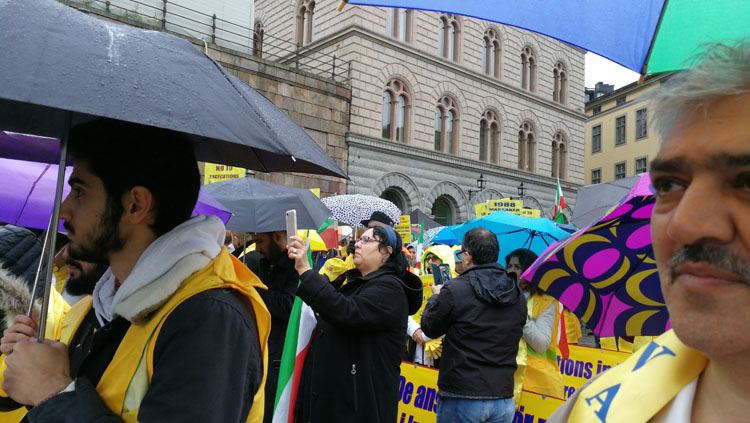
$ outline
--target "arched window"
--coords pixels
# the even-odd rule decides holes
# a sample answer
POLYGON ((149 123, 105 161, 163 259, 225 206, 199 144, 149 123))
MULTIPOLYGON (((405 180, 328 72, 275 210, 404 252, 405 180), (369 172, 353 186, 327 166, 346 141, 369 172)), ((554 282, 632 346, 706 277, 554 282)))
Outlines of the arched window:
POLYGON ((566 178, 567 164, 567 144, 564 135, 558 132, 555 135, 552 142, 552 163, 551 176, 562 179, 566 178))
POLYGON ((533 172, 535 169, 536 140, 533 127, 529 122, 524 122, 519 129, 518 138, 518 168, 522 170, 533 172))
POLYGON ((500 153, 499 144, 499 120, 495 112, 491 110, 487 110, 482 116, 480 123, 479 156, 479 160, 499 164, 500 153))
POLYGON ((409 132, 409 120, 410 96, 403 82, 397 79, 392 79, 385 87, 383 95, 382 132, 382 137, 401 142, 406 142, 409 132))
POLYGON ((532 49, 527 46, 522 49, 521 56, 521 88, 534 92, 536 91, 536 69, 537 65, 535 55, 532 49))
POLYGON ((405 215, 407 211, 406 211, 404 206, 405 202, 403 197, 397 190, 392 188, 387 188, 389 189, 384 190, 380 197, 391 202, 402 211, 405 215))
POLYGON ((297 21, 296 30, 296 43, 299 45, 306 45, 312 42, 314 30, 314 16, 315 0, 300 0, 297 10, 296 23, 297 21))
POLYGON ((460 32, 459 21, 455 15, 450 14, 448 15, 442 15, 439 20, 438 49, 438 54, 441 56, 454 61, 458 61, 460 42, 460 32))
POLYGON ((553 101, 562 104, 566 104, 567 100, 567 93, 568 89, 567 72, 565 67, 562 62, 557 62, 553 69, 554 86, 553 95, 553 101))
POLYGON ((396 38, 402 41, 409 42, 411 41, 412 12, 413 11, 401 8, 388 8, 387 28, 387 32, 389 36, 396 38))
POLYGON ((456 101, 449 96, 443 96, 437 104, 435 111, 435 150, 452 154, 456 154, 457 149, 458 131, 458 110, 456 101))
POLYGON ((501 50, 499 37, 494 29, 487 29, 483 38, 483 70, 485 74, 492 76, 496 78, 500 78, 501 50))
POLYGON ((264 29, 263 25, 261 21, 257 21, 254 26, 253 43, 253 55, 257 57, 262 57, 263 41, 264 33, 264 29))
POLYGON ((444 226, 449 226, 454 224, 454 213, 453 208, 449 199, 444 196, 439 196, 434 202, 431 211, 434 220, 444 226))

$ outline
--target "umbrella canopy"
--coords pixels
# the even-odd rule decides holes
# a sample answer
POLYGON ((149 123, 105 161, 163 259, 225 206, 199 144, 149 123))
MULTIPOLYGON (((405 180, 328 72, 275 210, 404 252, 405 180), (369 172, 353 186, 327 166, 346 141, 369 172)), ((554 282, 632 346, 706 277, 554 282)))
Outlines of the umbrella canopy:
MULTIPOLYGON (((282 111, 260 94, 230 74, 186 40, 168 34, 120 25, 94 18, 53 0, 0 0, 0 42, 3 46, 3 57, 0 61, 0 129, 57 138, 63 137, 68 117, 73 125, 98 117, 103 117, 168 129, 186 134, 195 143, 196 155, 199 160, 265 171, 292 171, 346 177, 346 175, 318 145, 282 111)), ((25 154, 35 155, 31 148, 26 148, 25 154)))
POLYGON ((608 211, 624 197, 628 194, 635 184, 640 180, 641 175, 634 176, 605 183, 590 185, 582 187, 578 190, 575 208, 573 212, 572 220, 573 224, 581 228, 588 225, 599 218, 608 211))
POLYGON ((352 195, 339 195, 322 199, 334 219, 352 226, 361 226, 361 221, 369 219, 374 211, 379 211, 385 213, 394 223, 398 223, 400 219, 401 211, 396 205, 387 200, 377 197, 358 194, 352 195))
POLYGON ((425 225, 424 228, 426 230, 441 226, 438 222, 435 221, 422 211, 422 210, 418 208, 409 213, 411 224, 416 225, 421 227, 421 222, 424 220, 425 225))
POLYGON ((297 213, 297 225, 299 229, 318 229, 330 216, 330 212, 316 196, 310 190, 288 187, 252 178, 239 178, 208 184, 202 188, 214 197, 232 212, 232 216, 227 224, 227 229, 245 232, 256 232, 260 233, 286 230, 286 218, 284 213, 288 210, 295 209, 297 213))
POLYGON ((538 0, 493 1, 479 0, 460 1, 448 0, 349 0, 351 4, 376 6, 397 7, 452 13, 492 21, 525 29, 548 36, 598 54, 639 73, 646 73, 645 64, 649 73, 661 73, 684 69, 687 60, 703 48, 705 43, 728 40, 740 40, 750 36, 750 27, 746 24, 750 16, 750 2, 743 0, 643 0, 635 2, 631 0, 584 0, 572 1, 538 0))
POLYGON ((668 314, 662 294, 651 242, 650 219, 655 199, 654 190, 650 187, 649 174, 644 174, 630 192, 615 206, 601 218, 562 241, 550 247, 522 276, 558 299, 600 336, 620 336, 659 335, 669 328, 668 314))
MULTIPOLYGON (((47 229, 52 212, 55 195, 58 169, 57 165, 0 158, 0 178, 6 186, 0 191, 0 221, 14 225, 40 229, 47 229)), ((232 213, 216 200, 200 189, 198 200, 192 215, 203 214, 210 214, 219 217, 225 224, 232 213)), ((67 166, 65 174, 67 180, 70 176, 73 168, 67 166)), ((67 196, 70 191, 69 185, 64 185, 63 195, 67 196)), ((64 231, 61 224, 59 230, 64 231)))
POLYGON ((520 216, 501 210, 480 218, 475 218, 462 224, 444 228, 432 241, 452 245, 461 244, 464 235, 470 230, 476 228, 485 228, 497 236, 499 244, 498 262, 504 264, 506 256, 515 249, 526 248, 538 254, 542 253, 552 244, 556 241, 566 238, 569 234, 554 224, 551 220, 544 218, 535 218, 520 216))

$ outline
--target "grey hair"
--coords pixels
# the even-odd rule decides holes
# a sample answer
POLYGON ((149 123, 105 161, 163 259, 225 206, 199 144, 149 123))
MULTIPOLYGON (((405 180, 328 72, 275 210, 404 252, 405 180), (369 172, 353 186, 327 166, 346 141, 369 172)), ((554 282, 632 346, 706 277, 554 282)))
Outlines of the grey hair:
POLYGON ((719 98, 732 95, 744 94, 750 92, 750 44, 746 41, 741 41, 733 44, 717 43, 706 46, 704 52, 694 57, 691 61, 695 66, 685 71, 678 73, 654 92, 651 97, 654 113, 654 126, 662 141, 667 139, 675 122, 681 113, 686 112, 690 113, 701 109, 705 110, 708 105, 719 98))

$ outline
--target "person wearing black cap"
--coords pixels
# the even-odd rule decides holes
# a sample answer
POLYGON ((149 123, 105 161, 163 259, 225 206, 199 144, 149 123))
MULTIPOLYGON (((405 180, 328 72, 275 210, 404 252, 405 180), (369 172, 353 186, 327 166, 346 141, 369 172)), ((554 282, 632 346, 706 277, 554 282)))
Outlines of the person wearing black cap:
POLYGON ((384 213, 380 211, 374 211, 369 219, 361 221, 362 225, 368 228, 379 226, 388 227, 393 227, 394 223, 390 217, 384 213))

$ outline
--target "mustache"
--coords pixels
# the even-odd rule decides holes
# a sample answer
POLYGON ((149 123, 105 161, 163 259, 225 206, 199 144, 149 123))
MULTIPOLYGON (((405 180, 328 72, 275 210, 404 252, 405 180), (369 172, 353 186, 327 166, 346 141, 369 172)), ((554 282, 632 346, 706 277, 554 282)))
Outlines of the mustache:
POLYGON ((63 221, 63 226, 66 230, 69 233, 73 233, 74 231, 72 224, 67 221, 63 221))
POLYGON ((66 264, 70 267, 74 267, 80 271, 82 271, 83 270, 81 265, 80 265, 79 261, 71 258, 69 258, 66 262, 66 264))
POLYGON ((722 246, 699 244, 694 244, 683 247, 671 256, 667 263, 668 271, 672 280, 676 275, 676 268, 684 263, 690 262, 694 263, 705 262, 724 271, 732 273, 740 277, 744 284, 750 285, 750 263, 732 251, 727 247, 722 246))

